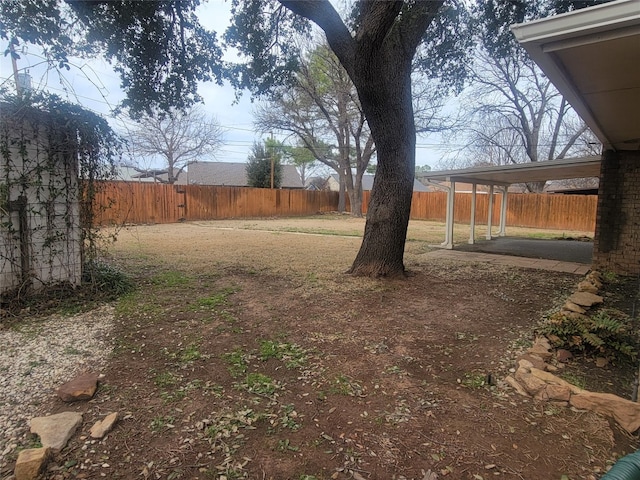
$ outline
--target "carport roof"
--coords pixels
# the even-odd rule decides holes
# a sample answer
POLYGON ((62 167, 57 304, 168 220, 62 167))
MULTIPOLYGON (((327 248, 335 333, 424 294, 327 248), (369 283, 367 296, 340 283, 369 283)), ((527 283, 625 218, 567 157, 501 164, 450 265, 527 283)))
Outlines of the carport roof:
POLYGON ((512 31, 520 43, 607 148, 617 150, 636 150, 640 148, 640 0, 620 0, 512 26, 512 31))
POLYGON ((461 182, 488 185, 506 185, 521 183, 589 177, 598 177, 600 173, 601 156, 596 156, 565 159, 532 163, 516 164, 504 166, 485 166, 454 170, 426 172, 417 177, 421 180, 461 182))

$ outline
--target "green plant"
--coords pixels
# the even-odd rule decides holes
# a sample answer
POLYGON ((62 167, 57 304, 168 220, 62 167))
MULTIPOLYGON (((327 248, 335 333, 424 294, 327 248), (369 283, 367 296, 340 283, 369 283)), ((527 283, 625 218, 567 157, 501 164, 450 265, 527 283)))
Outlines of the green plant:
POLYGON ((301 426, 299 422, 299 416, 295 410, 295 405, 291 404, 286 405, 282 405, 279 412, 277 422, 280 427, 289 429, 293 431, 297 431, 301 426))
POLYGON ((226 304, 229 296, 237 291, 237 288, 230 287, 215 293, 215 294, 197 299, 196 304, 199 309, 208 309, 212 310, 218 307, 226 304))
POLYGON ((282 439, 280 440, 279 440, 277 445, 276 450, 280 452, 284 452, 291 451, 296 452, 300 450, 299 447, 293 446, 290 441, 289 439, 282 439))
POLYGON ((601 309, 590 316, 582 315, 566 315, 558 313, 552 315, 538 328, 539 332, 547 336, 556 347, 561 347, 572 351, 582 352, 588 355, 616 359, 634 360, 637 356, 637 339, 633 333, 628 315, 620 311, 612 309, 601 309))
POLYGON ((153 381, 157 387, 165 389, 177 385, 179 380, 173 373, 169 372, 162 372, 154 376, 153 381))
POLYGON ((259 351, 259 358, 264 361, 273 358, 283 361, 288 368, 298 368, 304 365, 307 357, 306 351, 296 344, 276 342, 269 340, 265 340, 260 342, 259 351))
POLYGON ((169 287, 175 287, 188 284, 190 282, 190 278, 184 274, 180 272, 174 271, 166 271, 168 272, 163 272, 156 275, 151 279, 151 283, 158 286, 169 287))
POLYGON ((248 361, 247 356, 239 346, 231 352, 223 354, 223 360, 227 363, 227 367, 229 372, 233 378, 237 378, 246 373, 248 368, 248 361))
POLYGON ((134 290, 135 285, 132 279, 124 273, 115 267, 104 262, 96 260, 91 260, 84 265, 83 272, 83 281, 91 285, 93 289, 101 292, 110 294, 115 297, 118 297, 134 290))
POLYGON ((179 358, 181 362, 186 364, 194 362, 196 360, 201 359, 202 355, 199 350, 199 345, 196 343, 191 343, 183 349, 180 353, 179 358))
POLYGON ((350 396, 359 396, 362 392, 362 388, 360 384, 342 373, 334 378, 329 388, 329 393, 350 396))
POLYGON ((469 388, 480 388, 486 385, 486 377, 484 374, 476 373, 465 373, 463 378, 458 382, 469 388))
POLYGON ((171 416, 157 416, 151 421, 150 428, 153 432, 158 432, 164 429, 169 428, 173 428, 173 424, 175 421, 175 417, 171 416))
POLYGON ((251 393, 264 396, 271 396, 278 390, 282 389, 282 386, 274 379, 266 375, 259 373, 249 373, 245 378, 244 382, 235 384, 236 388, 245 390, 251 393))

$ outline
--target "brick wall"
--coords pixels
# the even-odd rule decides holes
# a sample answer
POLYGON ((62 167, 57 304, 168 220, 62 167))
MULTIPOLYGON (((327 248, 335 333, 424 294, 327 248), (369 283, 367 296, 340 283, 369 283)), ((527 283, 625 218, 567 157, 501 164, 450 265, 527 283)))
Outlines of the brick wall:
POLYGON ((640 152, 634 151, 606 151, 603 156, 601 171, 594 246, 593 263, 594 267, 602 271, 608 271, 622 275, 635 275, 640 274, 640 152))

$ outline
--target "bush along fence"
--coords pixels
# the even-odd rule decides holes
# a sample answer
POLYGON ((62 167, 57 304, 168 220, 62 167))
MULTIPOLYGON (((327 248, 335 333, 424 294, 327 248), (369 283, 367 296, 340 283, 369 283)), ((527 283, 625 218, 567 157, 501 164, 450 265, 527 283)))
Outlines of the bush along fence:
MULTIPOLYGON (((286 216, 302 216, 334 211, 338 208, 338 192, 216 186, 176 185, 130 182, 106 182, 95 198, 95 208, 96 222, 101 225, 125 224, 166 223, 185 221, 286 216)), ((590 232, 594 232, 597 197, 581 195, 508 194, 507 225, 590 232)), ((418 220, 445 221, 446 194, 442 192, 414 192, 410 218, 418 220)), ((471 204, 471 194, 460 193, 456 195, 455 220, 460 223, 469 223, 471 204)), ((476 222, 480 224, 487 221, 488 195, 477 195, 476 222)), ((501 194, 494 197, 493 219, 499 218, 501 194)), ((363 209, 365 214, 369 197, 368 192, 364 192, 363 209)))

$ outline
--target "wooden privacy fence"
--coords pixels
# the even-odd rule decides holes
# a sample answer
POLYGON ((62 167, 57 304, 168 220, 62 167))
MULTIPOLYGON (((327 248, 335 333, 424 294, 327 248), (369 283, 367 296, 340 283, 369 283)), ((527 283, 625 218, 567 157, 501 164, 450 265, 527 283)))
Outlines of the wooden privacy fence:
MULTIPOLYGON (((526 194, 509 194, 507 196, 507 211, 506 220, 507 226, 514 226, 595 232, 597 196, 593 195, 526 194)), ((412 219, 444 222, 446 218, 447 193, 443 192, 414 192, 412 201, 411 214, 412 219)), ((471 212, 471 193, 456 193, 454 218, 456 223, 469 223, 471 212)), ((476 197, 476 224, 486 224, 487 218, 489 195, 479 193, 476 197)), ((497 225, 499 221, 502 198, 502 194, 494 194, 494 200, 492 218, 492 224, 497 225)), ((363 213, 366 213, 370 192, 364 192, 363 199, 363 213)))
MULTIPOLYGON (((172 185, 132 182, 105 182, 96 199, 96 220, 99 225, 130 223, 170 223, 182 221, 281 216, 301 216, 337 210, 338 192, 215 186, 183 185, 172 185)), ((534 194, 508 194, 507 225, 541 228, 573 230, 591 232, 595 230, 597 196, 534 194)), ((411 211, 411 219, 438 221, 445 222, 446 192, 414 192, 411 211)), ((455 207, 455 220, 459 223, 469 223, 471 208, 471 195, 467 193, 457 193, 455 207)), ((478 194, 476 202, 476 223, 481 224, 487 222, 488 194, 478 194)), ((498 224, 502 195, 494 195, 493 223, 498 224)), ((365 213, 369 198, 369 192, 363 192, 363 213, 365 213)))
POLYGON ((320 212, 335 211, 338 203, 338 192, 278 189, 267 189, 240 187, 181 185, 171 185, 135 182, 105 182, 102 189, 96 196, 95 205, 96 224, 103 225, 129 223, 171 223, 179 221, 206 220, 233 218, 309 215, 320 212))

